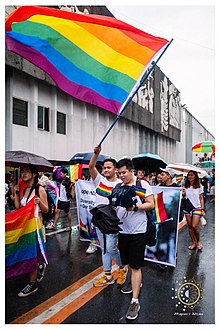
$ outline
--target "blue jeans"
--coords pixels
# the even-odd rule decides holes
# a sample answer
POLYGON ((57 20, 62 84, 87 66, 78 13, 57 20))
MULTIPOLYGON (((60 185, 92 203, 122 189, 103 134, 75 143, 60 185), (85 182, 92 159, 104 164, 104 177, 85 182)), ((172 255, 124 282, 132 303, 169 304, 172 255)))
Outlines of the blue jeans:
POLYGON ((103 267, 104 271, 111 270, 112 268, 112 260, 114 260, 118 266, 122 266, 122 264, 120 254, 118 248, 117 249, 118 235, 116 234, 106 234, 106 252, 104 255, 104 239, 103 235, 100 230, 96 227, 96 231, 102 250, 102 259, 103 267))

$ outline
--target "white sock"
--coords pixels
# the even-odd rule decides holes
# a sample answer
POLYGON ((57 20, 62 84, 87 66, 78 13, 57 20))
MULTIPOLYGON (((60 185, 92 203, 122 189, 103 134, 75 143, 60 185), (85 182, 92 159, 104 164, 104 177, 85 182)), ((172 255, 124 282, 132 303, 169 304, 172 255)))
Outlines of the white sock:
POLYGON ((132 302, 138 303, 139 301, 139 299, 133 298, 132 298, 131 302, 134 303, 132 302))

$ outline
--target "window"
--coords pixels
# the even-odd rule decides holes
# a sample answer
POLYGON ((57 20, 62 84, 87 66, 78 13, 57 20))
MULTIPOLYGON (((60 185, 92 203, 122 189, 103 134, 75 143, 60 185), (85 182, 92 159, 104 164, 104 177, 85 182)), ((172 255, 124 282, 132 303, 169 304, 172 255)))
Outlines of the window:
POLYGON ((28 102, 15 98, 13 98, 13 124, 15 124, 28 127, 28 102))
POLYGON ((66 134, 66 114, 59 112, 57 112, 57 133, 64 134, 66 134))
POLYGON ((38 129, 43 129, 41 130, 49 131, 49 108, 40 106, 38 106, 38 129))

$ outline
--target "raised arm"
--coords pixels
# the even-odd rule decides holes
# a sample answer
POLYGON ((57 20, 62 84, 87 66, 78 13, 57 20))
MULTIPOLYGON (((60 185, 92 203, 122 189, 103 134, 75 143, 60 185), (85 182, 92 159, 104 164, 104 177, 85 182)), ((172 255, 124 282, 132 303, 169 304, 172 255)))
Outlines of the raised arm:
POLYGON ((99 155, 101 151, 101 147, 97 146, 95 146, 94 149, 94 153, 90 160, 89 165, 89 171, 93 181, 96 179, 98 172, 95 166, 96 166, 97 160, 99 155))

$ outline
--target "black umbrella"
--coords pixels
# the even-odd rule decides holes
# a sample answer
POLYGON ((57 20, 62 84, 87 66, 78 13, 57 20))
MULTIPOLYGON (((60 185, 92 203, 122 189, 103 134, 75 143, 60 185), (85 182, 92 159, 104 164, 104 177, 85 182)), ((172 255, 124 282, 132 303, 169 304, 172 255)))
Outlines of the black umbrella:
POLYGON ((149 172, 158 170, 161 166, 161 168, 165 168, 167 164, 160 156, 156 154, 146 153, 144 154, 140 154, 133 156, 132 160, 134 165, 136 169, 139 169, 148 170, 149 172))
POLYGON ((31 164, 36 166, 39 172, 40 171, 52 171, 54 167, 47 159, 41 156, 28 152, 20 150, 15 150, 17 151, 6 151, 5 156, 5 165, 11 167, 18 168, 26 164, 31 164))
MULTIPOLYGON (((90 152, 92 153, 77 153, 74 155, 72 157, 69 162, 69 163, 73 165, 76 164, 89 164, 89 162, 91 158, 94 153, 90 152)), ((103 164, 104 160, 111 157, 109 157, 101 154, 99 154, 97 161, 97 163, 102 164, 103 164)))

